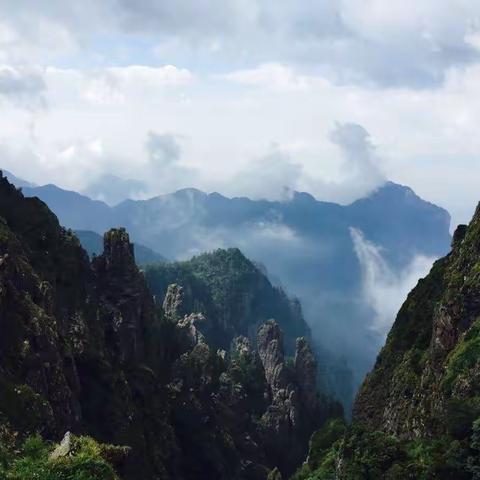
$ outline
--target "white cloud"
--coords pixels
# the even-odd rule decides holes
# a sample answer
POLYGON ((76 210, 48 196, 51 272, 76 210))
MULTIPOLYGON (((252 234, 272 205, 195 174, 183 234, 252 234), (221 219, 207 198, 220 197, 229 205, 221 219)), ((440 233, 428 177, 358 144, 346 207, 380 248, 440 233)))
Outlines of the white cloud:
POLYGON ((221 191, 227 191, 229 195, 246 196, 257 199, 286 200, 291 196, 292 191, 299 187, 301 178, 303 174, 302 166, 294 162, 290 157, 287 152, 283 151, 276 146, 272 146, 271 150, 268 154, 250 162, 233 176, 221 185, 221 191))
POLYGON ((315 69, 335 81, 343 82, 352 80, 381 85, 427 86, 441 83, 445 73, 451 67, 468 65, 479 61, 480 53, 472 40, 472 27, 478 24, 480 6, 476 0, 438 2, 434 0, 415 1, 347 0, 320 0, 316 2, 287 0, 279 4, 266 0, 165 0, 161 2, 153 0, 85 0, 79 3, 56 0, 1 0, 2 18, 0 25, 0 60, 16 62, 34 61, 41 64, 57 60, 86 65, 132 63, 140 56, 152 61, 155 49, 166 62, 213 66, 214 71, 251 69, 254 64, 286 63, 315 69))
POLYGON ((280 91, 287 90, 308 89, 310 82, 307 76, 299 75, 291 68, 285 65, 272 63, 263 64, 254 69, 243 70, 234 72, 221 76, 221 78, 237 83, 245 85, 260 86, 280 91))
POLYGON ((154 168, 161 170, 165 168, 168 168, 175 164, 179 161, 181 154, 181 148, 177 138, 175 135, 167 134, 162 134, 150 131, 148 134, 146 145, 146 149, 151 163, 153 164, 154 168))
POLYGON ((166 87, 171 87, 187 85, 194 81, 194 75, 187 69, 183 68, 178 68, 172 65, 167 65, 159 67, 153 67, 137 65, 131 65, 126 67, 111 67, 99 70, 89 71, 83 71, 82 74, 84 76, 86 84, 83 95, 89 101, 94 104, 117 105, 121 105, 125 103, 128 94, 141 92, 147 90, 157 90, 166 87))
POLYGON ((384 337, 388 332, 395 319, 400 308, 409 293, 417 283, 419 279, 427 275, 430 270, 435 259, 419 255, 415 256, 405 268, 399 272, 395 271, 384 258, 381 248, 366 239, 361 231, 351 228, 351 235, 357 257, 362 270, 363 292, 365 302, 373 309, 374 316, 370 327, 384 337))

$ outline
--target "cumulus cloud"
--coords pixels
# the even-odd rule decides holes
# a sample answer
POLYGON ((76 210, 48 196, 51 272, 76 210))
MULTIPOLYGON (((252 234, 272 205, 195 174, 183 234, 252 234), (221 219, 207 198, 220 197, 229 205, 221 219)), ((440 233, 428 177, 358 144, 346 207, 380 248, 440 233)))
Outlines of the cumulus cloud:
POLYGON ((153 67, 137 65, 132 65, 124 67, 111 67, 89 71, 81 71, 85 84, 83 96, 87 100, 94 104, 103 105, 121 105, 125 103, 129 95, 137 95, 141 92, 156 91, 163 88, 186 85, 192 82, 194 78, 193 74, 187 69, 183 68, 178 68, 173 65, 167 65, 159 67, 153 67))
POLYGON ((339 188, 342 188, 355 198, 366 194, 373 190, 385 182, 385 176, 381 168, 381 164, 370 136, 367 130, 360 125, 353 123, 347 123, 341 124, 337 123, 336 127, 332 131, 329 136, 330 140, 341 150, 342 156, 342 161, 340 169, 339 188))
POLYGON ((55 58, 83 59, 92 64, 111 61, 124 63, 126 58, 143 55, 150 49, 151 61, 156 51, 173 63, 216 63, 216 71, 225 71, 230 67, 247 67, 274 62, 285 62, 316 70, 337 82, 362 82, 367 84, 423 87, 440 84, 450 68, 478 62, 480 54, 475 41, 475 29, 480 13, 480 5, 474 0, 455 2, 392 0, 387 3, 379 0, 322 0, 315 2, 288 0, 277 5, 267 0, 165 0, 161 2, 153 0, 108 0, 76 2, 15 0, 1 0, 0 5, 4 14, 0 23, 0 51, 5 52, 3 60, 35 59, 39 61, 55 58), (142 38, 140 51, 135 44, 140 34, 142 38))
POLYGON ((274 63, 261 64, 258 68, 236 71, 220 77, 229 81, 245 85, 260 86, 274 89, 279 91, 290 90, 305 89, 309 87, 310 80, 307 76, 298 74, 291 68, 285 65, 274 63))
POLYGON ((363 291, 364 300, 371 308, 374 313, 371 323, 371 328, 381 335, 385 337, 394 321, 401 306, 416 283, 428 273, 435 259, 420 255, 415 256, 401 271, 395 271, 384 258, 381 248, 366 239, 360 230, 352 228, 350 231, 356 254, 362 270, 363 291))
POLYGON ((176 136, 169 134, 161 134, 151 131, 150 130, 146 143, 146 148, 151 164, 156 168, 162 168, 171 166, 177 163, 180 158, 181 149, 176 136))
POLYGON ((182 164, 182 155, 181 136, 172 134, 149 131, 144 142, 144 159, 136 168, 129 167, 128 162, 120 168, 115 169, 115 162, 108 153, 104 151, 103 145, 100 141, 73 145, 64 149, 60 155, 64 158, 78 161, 78 157, 96 160, 97 167, 89 177, 89 182, 82 190, 86 195, 113 205, 117 204, 126 199, 144 199, 190 186, 199 172, 182 164), (134 177, 127 178, 128 173, 134 177), (115 174, 108 173, 115 170, 115 174))
POLYGON ((283 151, 275 145, 268 154, 252 161, 239 171, 223 185, 220 186, 223 191, 227 191, 230 195, 247 196, 257 199, 287 200, 298 186, 303 173, 301 165, 293 161, 288 153, 283 151))
POLYGON ((196 182, 199 176, 198 170, 182 163, 182 153, 181 136, 173 134, 150 131, 147 136, 145 144, 145 149, 147 156, 147 162, 142 173, 144 182, 148 185, 150 194, 157 195, 161 193, 172 192, 178 189, 190 187, 196 182))
MULTIPOLYGON (((330 181, 310 172, 297 157, 302 153, 293 154, 279 145, 273 145, 268 154, 251 161, 220 187, 222 191, 226 192, 232 195, 245 195, 255 198, 264 198, 272 200, 288 200, 291 196, 293 191, 307 191, 316 195, 319 199, 347 203, 367 195, 385 182, 385 177, 381 168, 381 162, 376 153, 375 147, 372 143, 369 133, 360 125, 352 123, 337 123, 328 135, 328 139, 339 150, 339 154, 334 161, 336 171, 330 181)), ((317 162, 332 161, 317 154, 317 162)))
POLYGON ((234 54, 245 63, 265 63, 273 59, 316 67, 341 82, 355 80, 390 85, 432 85, 441 82, 447 69, 455 65, 465 65, 478 60, 478 53, 465 36, 471 24, 480 14, 478 3, 472 0, 460 4, 440 3, 433 0, 418 2, 413 0, 384 2, 377 0, 346 0, 339 2, 324 0, 319 2, 289 1, 274 5, 267 0, 202 0, 198 2, 143 0, 139 2, 121 0, 117 11, 120 28, 136 31, 162 32, 158 42, 172 45, 172 41, 181 52, 181 41, 188 43, 192 51, 224 60, 234 54))

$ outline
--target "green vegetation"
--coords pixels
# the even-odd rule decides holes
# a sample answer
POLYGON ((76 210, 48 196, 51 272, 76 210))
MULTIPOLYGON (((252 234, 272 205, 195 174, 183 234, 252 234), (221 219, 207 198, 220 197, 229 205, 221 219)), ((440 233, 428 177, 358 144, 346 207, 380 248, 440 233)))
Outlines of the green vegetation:
POLYGON ((119 480, 110 462, 127 454, 126 448, 103 445, 88 437, 77 437, 71 436, 71 446, 61 455, 55 455, 53 446, 44 441, 41 437, 36 435, 27 438, 18 451, 0 444, 0 480, 119 480))
POLYGON ((344 420, 341 418, 336 418, 328 421, 322 429, 313 434, 310 444, 310 454, 308 460, 308 466, 313 470, 320 467, 326 454, 332 445, 343 436, 346 430, 346 426, 344 420))
POLYGON ((145 271, 146 281, 160 306, 169 285, 174 283, 183 286, 184 293, 183 313, 198 312, 204 314, 208 322, 201 330, 210 345, 228 350, 233 337, 240 334, 248 336, 251 331, 255 331, 258 325, 272 318, 278 322, 284 333, 286 352, 292 355, 295 350, 295 339, 304 336, 309 337, 309 329, 303 317, 300 303, 295 299, 289 298, 283 290, 273 285, 261 269, 243 255, 238 248, 230 248, 199 255, 188 261, 161 264, 148 266, 145 271))
POLYGON ((371 431, 363 425, 355 424, 343 434, 340 420, 332 420, 321 430, 313 435, 308 460, 290 480, 332 480, 337 477, 346 480, 403 480, 407 479, 418 480, 428 480, 432 479, 447 480, 453 479, 457 480, 480 479, 480 461, 478 461, 480 448, 480 418, 470 427, 471 436, 459 441, 448 435, 439 435, 431 439, 422 438, 406 441, 379 431, 371 431), (472 477, 472 472, 479 476, 472 477))
POLYGON ((0 378, 0 413, 6 416, 12 424, 21 431, 30 433, 47 427, 47 421, 50 412, 48 402, 40 395, 26 385, 13 385, 6 382, 0 378))
POLYGON ((477 319, 473 324, 466 334, 464 339, 458 343, 455 349, 449 355, 446 366, 446 374, 443 383, 443 385, 447 392, 451 392, 455 384, 462 381, 469 373, 470 369, 476 365, 480 359, 480 319, 477 319))

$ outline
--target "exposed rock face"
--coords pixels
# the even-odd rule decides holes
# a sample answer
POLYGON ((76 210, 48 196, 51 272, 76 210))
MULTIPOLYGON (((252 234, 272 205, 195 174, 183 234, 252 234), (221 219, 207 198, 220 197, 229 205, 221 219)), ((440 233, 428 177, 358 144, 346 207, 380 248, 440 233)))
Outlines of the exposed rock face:
POLYGON ((176 335, 179 346, 179 353, 183 353, 192 349, 199 343, 205 343, 204 336, 197 327, 206 323, 206 319, 204 315, 200 313, 195 313, 185 314, 184 288, 176 284, 171 284, 168 287, 163 304, 163 310, 166 317, 170 321, 176 326, 176 335))
POLYGON ((267 480, 283 480, 283 478, 281 472, 277 469, 279 468, 275 468, 275 469, 271 471, 269 475, 267 480))
POLYGON ((318 396, 316 384, 316 361, 308 344, 304 338, 297 339, 297 347, 294 366, 288 365, 283 352, 283 335, 275 320, 271 320, 259 327, 257 337, 258 352, 264 368, 266 381, 269 388, 268 392, 270 400, 270 404, 262 417, 266 446, 269 457, 274 459, 275 463, 285 475, 290 475, 301 460, 311 435, 325 420, 324 409, 318 396), (288 450, 289 454, 285 455, 288 450))
POLYGON ((258 328, 257 338, 258 352, 264 368, 266 380, 272 391, 275 392, 282 388, 286 387, 287 383, 287 379, 286 370, 284 362, 284 357, 283 334, 278 325, 274 320, 270 320, 258 328))
POLYGON ((66 432, 66 433, 59 445, 58 444, 55 450, 51 453, 50 458, 55 459, 68 456, 72 451, 72 436, 71 432, 66 432))
POLYGON ((367 378, 357 398, 354 413, 355 419, 365 422, 373 428, 408 438, 433 436, 448 433, 448 416, 453 404, 476 417, 476 409, 472 407, 480 396, 479 359, 476 348, 478 340, 480 308, 480 209, 479 207, 469 227, 460 226, 454 234, 451 254, 436 263, 427 277, 421 281, 411 293, 399 313, 373 371, 367 378))
POLYGON ((245 358, 249 357, 252 353, 251 348, 251 342, 247 337, 243 336, 238 336, 233 339, 231 348, 232 354, 237 356, 241 358, 245 358))
POLYGON ((183 311, 184 295, 183 289, 180 285, 174 284, 170 284, 167 289, 163 303, 163 310, 165 314, 169 317, 173 319, 182 317, 186 312, 183 311))
POLYGON ((155 320, 154 305, 153 300, 143 277, 136 265, 133 250, 133 246, 125 229, 112 229, 104 235, 104 253, 94 259, 93 266, 102 304, 105 321, 111 330, 106 337, 106 340, 117 353, 121 355, 123 361, 132 361, 145 362, 147 349, 145 342, 146 338, 145 333, 152 327, 155 320))
POLYGON ((307 412, 313 412, 317 407, 317 387, 316 383, 317 375, 317 362, 309 344, 304 337, 297 339, 297 340, 294 368, 298 384, 300 399, 307 412))

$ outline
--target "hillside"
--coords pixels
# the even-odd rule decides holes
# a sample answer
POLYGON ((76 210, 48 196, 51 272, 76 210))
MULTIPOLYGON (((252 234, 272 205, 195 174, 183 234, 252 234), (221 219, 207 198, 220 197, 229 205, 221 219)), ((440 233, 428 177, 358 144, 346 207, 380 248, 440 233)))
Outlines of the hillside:
POLYGON ((185 297, 184 310, 202 313, 208 319, 203 328, 208 341, 219 348, 228 349, 233 337, 240 334, 254 339, 258 326, 271 318, 275 318, 284 333, 287 350, 292 355, 294 351, 296 337, 311 337, 309 328, 303 317, 301 306, 297 299, 288 297, 281 288, 273 286, 265 274, 237 249, 228 249, 200 255, 188 261, 151 266, 146 269, 146 280, 159 303, 163 301, 169 284, 177 283, 183 286, 185 297))

